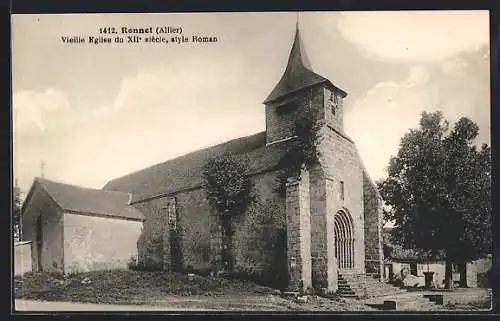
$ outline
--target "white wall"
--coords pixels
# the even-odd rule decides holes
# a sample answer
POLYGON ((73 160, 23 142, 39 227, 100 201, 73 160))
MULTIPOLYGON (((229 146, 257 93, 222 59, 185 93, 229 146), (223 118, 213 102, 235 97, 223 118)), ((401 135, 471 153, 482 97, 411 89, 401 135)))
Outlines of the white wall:
POLYGON ((492 256, 485 258, 470 262, 467 263, 467 283, 469 287, 477 287, 479 286, 478 281, 478 273, 485 273, 489 271, 491 269, 492 265, 492 256))
POLYGON ((14 270, 14 274, 17 276, 23 275, 24 273, 32 271, 31 250, 31 242, 16 242, 14 246, 14 259, 15 263, 14 270))
POLYGON ((65 273, 82 271, 127 268, 127 263, 132 256, 137 257, 137 241, 140 235, 142 227, 142 222, 112 218, 81 215, 77 214, 64 213, 64 255, 65 273))
MULTIPOLYGON (((477 287, 477 274, 487 272, 491 267, 491 258, 486 258, 475 261, 467 263, 467 285, 470 287, 477 287)), ((428 270, 434 272, 434 283, 440 286, 443 286, 445 275, 445 262, 438 262, 436 263, 429 263, 429 267, 427 267, 427 263, 417 263, 417 276, 424 276, 423 272, 425 272, 428 270)), ((402 268, 407 268, 410 274, 410 263, 392 262, 394 274, 400 276, 402 268)), ((453 277, 454 281, 459 281, 460 277, 460 273, 453 273, 453 277)))

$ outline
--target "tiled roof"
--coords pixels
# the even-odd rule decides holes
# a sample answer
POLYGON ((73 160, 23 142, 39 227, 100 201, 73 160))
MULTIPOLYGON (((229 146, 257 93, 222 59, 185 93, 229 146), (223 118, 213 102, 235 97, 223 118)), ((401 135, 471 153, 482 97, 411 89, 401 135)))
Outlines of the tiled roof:
POLYGON ((115 179, 107 183, 103 189, 108 190, 120 191, 132 193, 133 197, 132 202, 136 202, 145 199, 157 196, 172 194, 182 190, 199 187, 202 183, 202 172, 207 160, 215 155, 228 152, 232 153, 239 159, 246 164, 249 174, 265 171, 276 167, 290 145, 288 141, 266 147, 266 132, 261 132, 253 135, 236 139, 211 147, 193 152, 141 170, 120 178, 115 179))
POLYGON ((130 219, 144 220, 144 216, 141 212, 129 204, 131 197, 129 193, 86 188, 57 182, 37 177, 34 184, 38 183, 63 210, 80 213, 101 215, 130 219))

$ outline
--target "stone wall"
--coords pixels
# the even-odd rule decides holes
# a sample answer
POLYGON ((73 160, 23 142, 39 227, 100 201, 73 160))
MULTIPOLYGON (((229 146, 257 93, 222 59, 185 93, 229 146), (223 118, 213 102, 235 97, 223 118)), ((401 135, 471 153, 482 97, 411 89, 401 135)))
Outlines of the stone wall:
POLYGON ((270 104, 266 105, 266 142, 271 143, 283 139, 291 137, 298 119, 299 119, 307 113, 312 112, 312 118, 314 121, 323 120, 325 117, 325 110, 323 107, 324 96, 323 98, 323 88, 319 86, 300 91, 270 104), (291 104, 296 107, 291 108, 291 104))
MULTIPOLYGON (((204 272, 211 270, 220 270, 221 248, 221 228, 217 216, 206 199, 206 194, 203 188, 199 187, 188 191, 181 192, 171 196, 153 199, 133 205, 143 212, 146 218, 143 232, 139 241, 139 262, 149 268, 161 269, 165 260, 170 260, 165 256, 169 254, 168 232, 166 228, 166 208, 173 198, 176 204, 178 236, 182 245, 182 269, 191 269, 204 272)), ((262 214, 273 212, 278 221, 284 221, 285 200, 279 196, 277 190, 279 185, 278 172, 268 172, 251 177, 253 190, 257 197, 258 204, 249 207, 247 211, 241 215, 235 216, 232 220, 232 228, 234 233, 232 237, 232 252, 235 271, 252 271, 257 274, 275 273, 276 266, 282 270, 286 268, 284 260, 280 263, 279 257, 283 256, 283 248, 274 243, 279 242, 278 229, 267 226, 256 229, 249 228, 262 218, 262 214)))
POLYGON ((332 127, 343 133, 343 116, 344 112, 343 107, 343 99, 339 93, 335 93, 332 91, 325 88, 323 92, 324 94, 325 109, 326 123, 332 127), (328 102, 333 94, 336 98, 337 102, 337 107, 333 110, 334 109, 328 102))
POLYGON ((326 124, 322 127, 320 135, 321 139, 318 148, 321 166, 329 183, 326 197, 329 199, 329 217, 333 218, 338 211, 343 210, 347 212, 351 217, 353 222, 354 238, 354 268, 349 271, 345 271, 342 273, 364 273, 365 269, 365 236, 364 229, 365 225, 363 197, 363 172, 362 165, 358 157, 354 143, 342 134, 334 130, 326 124), (341 182, 343 182, 344 193, 344 199, 341 198, 341 182))
POLYGON ((150 268, 163 269, 164 265, 164 258, 167 263, 168 259, 164 257, 165 253, 170 253, 170 249, 165 248, 170 245, 170 236, 166 218, 168 206, 174 197, 177 214, 177 236, 181 245, 182 259, 182 269, 189 267, 195 270, 210 270, 210 243, 211 238, 210 227, 211 223, 214 218, 211 214, 211 209, 206 198, 206 192, 201 188, 181 192, 174 195, 149 200, 139 203, 133 205, 143 212, 146 218, 144 225, 144 229, 139 242, 139 258, 140 264, 150 268))
POLYGON ((69 213, 64 213, 64 273, 93 271, 91 270, 126 269, 130 260, 137 257, 138 251, 137 246, 137 242, 142 229, 142 222, 138 221, 85 215, 69 213))
POLYGON ((260 275, 264 278, 268 275, 274 275, 279 278, 278 271, 286 271, 286 249, 283 242, 285 226, 285 199, 279 196, 277 190, 279 187, 278 172, 266 172, 268 173, 252 176, 253 190, 257 196, 256 201, 252 203, 244 214, 234 217, 232 221, 232 227, 234 234, 232 238, 233 244, 232 246, 233 250, 234 266, 236 271, 254 273, 260 275))
POLYGON ((333 220, 336 208, 336 204, 334 200, 331 181, 327 179, 321 166, 316 166, 310 169, 310 198, 311 202, 310 206, 311 210, 311 243, 312 273, 313 287, 318 290, 327 289, 332 292, 336 290, 337 286, 337 266, 335 257, 334 242, 335 238, 333 226, 333 220))
POLYGON ((382 233, 383 221, 382 204, 375 186, 372 182, 367 173, 363 171, 363 193, 364 197, 363 201, 364 205, 365 229, 365 241, 366 271, 368 273, 377 273, 382 279, 383 273, 383 248, 382 233))
POLYGON ((309 172, 303 171, 299 180, 291 179, 287 182, 286 199, 287 244, 287 250, 289 273, 288 288, 293 291, 300 289, 306 289, 312 287, 311 244, 311 215, 309 185, 309 172))
POLYGON ((164 219, 164 210, 162 209, 162 205, 167 199, 157 199, 152 201, 134 204, 134 206, 144 214, 145 218, 143 225, 143 229, 137 242, 138 252, 138 261, 139 265, 153 270, 161 270, 163 267, 163 242, 164 244, 163 236, 165 220, 164 219))
POLYGON ((304 112, 304 109, 309 107, 310 103, 308 97, 303 95, 299 96, 295 95, 287 99, 278 101, 278 102, 266 105, 266 142, 270 143, 293 136, 293 132, 296 121, 304 112))

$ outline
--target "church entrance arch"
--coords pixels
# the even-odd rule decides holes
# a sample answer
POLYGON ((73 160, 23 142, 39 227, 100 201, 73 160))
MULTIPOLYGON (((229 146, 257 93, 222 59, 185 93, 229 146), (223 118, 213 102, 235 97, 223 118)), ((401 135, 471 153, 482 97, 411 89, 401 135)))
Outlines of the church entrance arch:
POLYGON ((338 266, 340 270, 346 270, 354 268, 354 228, 352 218, 350 214, 344 209, 339 211, 335 215, 334 220, 335 242, 335 255, 337 259, 338 266))

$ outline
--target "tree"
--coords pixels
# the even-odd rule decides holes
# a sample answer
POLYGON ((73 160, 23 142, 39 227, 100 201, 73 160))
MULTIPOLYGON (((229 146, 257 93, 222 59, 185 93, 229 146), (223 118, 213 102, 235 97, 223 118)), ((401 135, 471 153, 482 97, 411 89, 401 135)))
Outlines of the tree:
POLYGON ((14 230, 14 236, 20 239, 21 239, 20 222, 21 218, 22 200, 22 194, 21 190, 18 186, 14 186, 13 191, 13 219, 12 226, 14 230))
POLYGON ((393 240, 406 249, 422 250, 431 255, 438 255, 444 252, 446 263, 445 283, 448 288, 453 287, 452 274, 452 263, 461 265, 461 284, 466 286, 466 262, 485 256, 492 251, 492 224, 490 175, 491 171, 491 148, 484 144, 479 151, 473 143, 478 134, 479 129, 477 125, 465 117, 458 120, 453 129, 449 131, 449 124, 440 112, 430 113, 423 112, 421 118, 419 128, 411 130, 402 138, 397 156, 391 157, 388 168, 388 177, 378 185, 382 197, 392 210, 385 211, 385 218, 395 222, 393 233, 393 240))
POLYGON ((231 247, 232 239, 231 218, 244 212, 253 198, 251 191, 252 184, 247 175, 248 170, 244 164, 246 162, 241 162, 231 153, 217 154, 208 160, 203 169, 203 178, 208 200, 212 207, 217 213, 222 227, 223 235, 223 250, 222 252, 223 262, 228 264, 227 268, 232 269, 231 247))

